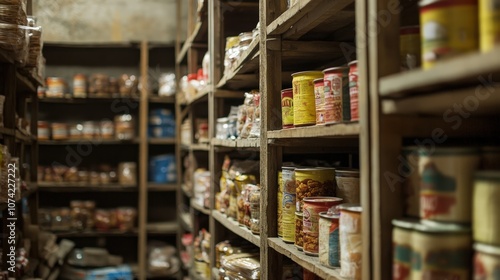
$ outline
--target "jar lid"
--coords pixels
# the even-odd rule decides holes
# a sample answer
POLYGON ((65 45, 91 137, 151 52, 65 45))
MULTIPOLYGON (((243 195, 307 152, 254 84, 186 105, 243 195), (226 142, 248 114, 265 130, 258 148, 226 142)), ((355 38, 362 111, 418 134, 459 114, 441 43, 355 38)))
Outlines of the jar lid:
POLYGON ((328 68, 322 71, 322 72, 326 74, 328 72, 343 72, 348 70, 348 67, 331 67, 333 68, 328 68))
POLYGON ((295 170, 296 168, 297 167, 289 166, 283 166, 282 169, 289 170, 295 170))
POLYGON ((500 256, 500 247, 498 247, 482 243, 474 243, 473 247, 477 252, 500 256))
POLYGON ((324 79, 322 78, 317 78, 319 79, 315 79, 314 78, 313 83, 323 83, 324 81, 324 79))
POLYGON ((338 219, 340 218, 340 214, 334 214, 330 212, 320 212, 319 215, 320 217, 328 219, 338 219))
POLYGON ((321 76, 324 74, 320 71, 300 71, 302 72, 297 72, 290 75, 293 77, 304 75, 321 76))
POLYGON ((415 225, 419 223, 419 221, 418 219, 414 219, 406 218, 404 219, 393 219, 392 221, 392 225, 399 228, 409 229, 411 230, 415 228, 415 225))
POLYGON ((338 207, 340 210, 344 210, 354 212, 362 212, 362 206, 361 208, 360 204, 352 203, 346 203, 338 206, 338 207))
POLYGON ((346 175, 357 175, 359 178, 359 173, 361 172, 357 169, 344 168, 340 169, 338 168, 334 171, 336 171, 336 174, 341 175, 345 174, 346 175))
POLYGON ((474 174, 475 179, 486 180, 500 180, 500 171, 492 170, 487 170, 483 171, 479 171, 474 174))
POLYGON ((283 93, 284 92, 293 91, 293 88, 288 88, 286 89, 282 89, 281 92, 283 93))
POLYGON ((429 220, 421 220, 421 222, 417 224, 415 224, 414 229, 421 232, 434 233, 451 233, 449 232, 458 233, 469 233, 471 232, 471 228, 464 225, 451 223, 442 223, 429 220))

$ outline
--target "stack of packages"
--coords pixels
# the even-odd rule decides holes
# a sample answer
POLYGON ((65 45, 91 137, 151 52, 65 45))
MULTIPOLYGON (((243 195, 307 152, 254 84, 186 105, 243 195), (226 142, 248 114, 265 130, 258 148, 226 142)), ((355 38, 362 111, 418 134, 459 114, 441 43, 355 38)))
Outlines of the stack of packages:
POLYGON ((0 203, 7 203, 12 201, 21 199, 21 192, 22 184, 21 184, 19 168, 20 167, 19 158, 15 157, 11 157, 9 152, 7 146, 0 145, 0 177, 2 180, 0 183, 0 203), (11 176, 14 175, 14 177, 11 176))
POLYGON ((218 275, 214 275, 216 279, 238 279, 260 279, 260 262, 258 249, 253 245, 246 242, 225 240, 215 245, 216 253, 216 267, 218 270, 218 275))
POLYGON ((237 107, 232 107, 228 117, 218 118, 216 128, 216 139, 235 139, 260 138, 260 93, 255 90, 245 94, 244 103, 237 107))

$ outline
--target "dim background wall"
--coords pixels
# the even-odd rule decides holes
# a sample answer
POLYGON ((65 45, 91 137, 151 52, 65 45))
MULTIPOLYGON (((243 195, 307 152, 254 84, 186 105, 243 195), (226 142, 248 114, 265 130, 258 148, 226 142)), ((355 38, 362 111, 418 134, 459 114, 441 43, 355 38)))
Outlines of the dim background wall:
MULTIPOLYGON (((175 43, 177 21, 175 0, 143 0, 139 1, 121 0, 33 0, 33 12, 37 16, 39 24, 43 26, 43 39, 48 42, 69 43, 96 43, 125 42, 147 40, 152 42, 175 43)), ((185 8, 182 22, 187 22, 187 12, 185 8)), ((180 34, 186 34, 185 30, 180 34)))

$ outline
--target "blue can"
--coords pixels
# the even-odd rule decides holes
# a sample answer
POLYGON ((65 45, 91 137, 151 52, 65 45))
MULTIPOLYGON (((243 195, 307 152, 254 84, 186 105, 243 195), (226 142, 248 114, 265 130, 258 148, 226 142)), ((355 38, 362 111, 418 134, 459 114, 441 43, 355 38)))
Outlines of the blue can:
POLYGON ((173 183, 177 181, 176 167, 175 160, 175 156, 172 154, 161 155, 155 156, 150 159, 149 166, 149 181, 156 183, 173 183))

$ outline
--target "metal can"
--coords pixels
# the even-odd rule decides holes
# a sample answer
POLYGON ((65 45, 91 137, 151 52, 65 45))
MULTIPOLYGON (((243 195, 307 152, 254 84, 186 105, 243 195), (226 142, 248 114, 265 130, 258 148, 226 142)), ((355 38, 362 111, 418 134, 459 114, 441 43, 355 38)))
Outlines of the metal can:
POLYGON ((421 38, 422 48, 422 64, 424 69, 432 68, 436 61, 446 59, 467 52, 476 50, 478 47, 478 11, 477 0, 422 0, 420 3, 420 22, 422 26, 421 38))
POLYGON ((295 222, 296 200, 296 196, 295 167, 282 167, 283 193, 283 199, 281 204, 282 210, 282 241, 289 243, 295 243, 295 222))
POLYGON ((341 267, 340 276, 350 279, 361 280, 362 276, 362 269, 361 265, 362 255, 362 228, 361 215, 362 209, 359 204, 343 204, 339 206, 340 212, 341 212, 339 222, 339 232, 340 254, 340 265, 341 267))
POLYGON ((327 211, 332 207, 341 204, 342 200, 341 198, 333 197, 324 197, 317 196, 313 197, 308 197, 304 198, 303 217, 303 252, 309 255, 317 256, 319 252, 319 213, 327 211))
POLYGON ((325 123, 337 123, 350 120, 350 111, 348 74, 349 68, 347 67, 335 67, 326 69, 323 71, 324 75, 324 99, 325 123))
POLYGON ((282 171, 278 171, 278 185, 277 204, 277 227, 278 237, 282 237, 283 236, 282 229, 282 209, 281 205, 283 200, 283 186, 282 175, 282 171))
POLYGON ((469 280, 471 261, 471 235, 470 228, 455 224, 448 224, 426 221, 426 224, 415 224, 415 230, 412 235, 412 279, 446 279, 469 280))
POLYGON ((358 109, 359 105, 358 96, 358 72, 357 61, 353 61, 348 64, 349 68, 349 86, 350 108, 350 120, 353 121, 358 121, 359 119, 359 113, 358 109))
POLYGON ((39 140, 49 140, 50 136, 50 134, 49 123, 45 121, 38 121, 37 124, 37 135, 39 140))
POLYGON ((283 89, 281 92, 282 115, 282 127, 285 128, 290 128, 294 127, 294 115, 293 94, 293 90, 294 89, 291 88, 287 89, 283 89))
POLYGON ((78 123, 74 123, 76 124, 71 124, 69 127, 69 133, 70 139, 77 140, 82 138, 83 132, 83 128, 82 124, 78 123))
POLYGON ((83 134, 83 138, 88 139, 92 139, 99 136, 99 128, 96 122, 91 121, 87 121, 82 123, 83 127, 82 130, 83 134))
POLYGON ((105 121, 101 121, 100 124, 100 136, 104 139, 112 139, 114 136, 114 122, 109 120, 105 121))
POLYGON ((392 220, 393 228, 392 232, 393 242, 393 280, 411 280, 411 267, 412 245, 412 235, 413 229, 418 220, 410 220, 407 219, 403 220, 392 220))
POLYGON ((294 244, 295 246, 299 251, 303 251, 303 241, 304 237, 303 230, 303 212, 295 212, 295 240, 294 244))
POLYGON ((344 203, 360 203, 360 187, 359 170, 351 169, 338 169, 338 167, 335 171, 336 184, 336 188, 335 195, 338 197, 343 198, 344 203))
POLYGON ((414 69, 420 67, 421 63, 421 51, 420 30, 420 26, 405 26, 400 28, 400 52, 401 68, 405 70, 409 70, 414 69))
POLYGON ((316 117, 315 100, 313 80, 323 77, 323 73, 319 71, 306 71, 292 74, 293 96, 294 126, 300 126, 315 125, 316 121, 316 117))
POLYGON ((408 147, 404 147, 402 151, 403 157, 403 161, 398 170, 405 179, 403 183, 403 191, 405 194, 405 210, 407 216, 412 217, 419 217, 420 213, 420 184, 421 180, 418 168, 419 157, 418 150, 417 146, 410 146, 408 147))
POLYGON ((340 256, 339 233, 339 222, 340 214, 334 214, 331 210, 326 212, 320 212, 319 214, 320 218, 319 223, 319 260, 320 264, 331 268, 340 266, 340 256))
POLYGON ((497 247, 485 244, 479 243, 475 243, 474 246, 475 253, 474 256, 474 279, 489 280, 496 280, 500 279, 500 247, 497 247))
POLYGON ((479 150, 472 148, 436 148, 434 152, 424 149, 419 149, 419 171, 421 179, 420 188, 420 218, 446 222, 468 223, 471 221, 472 189, 474 172, 479 165, 479 150))
POLYGON ((295 172, 297 203, 296 208, 298 212, 302 211, 303 203, 304 198, 308 197, 319 196, 335 196, 335 168, 296 168, 295 172))
POLYGON ((73 79, 73 97, 78 98, 83 98, 87 97, 87 79, 85 75, 83 74, 76 74, 73 79))
POLYGON ((324 86, 324 82, 322 78, 318 79, 313 80, 314 86, 315 101, 316 117, 316 124, 324 124, 325 122, 325 109, 324 105, 325 101, 324 86))
POLYGON ((47 86, 46 97, 53 98, 62 98, 64 95, 64 82, 63 78, 59 77, 49 77, 45 80, 47 81, 47 86))
POLYGON ((486 52, 491 50, 496 45, 500 43, 500 0, 479 0, 479 20, 480 30, 479 28, 480 36, 480 47, 481 51, 486 52))
POLYGON ((500 246, 500 220, 498 217, 498 213, 500 213, 500 204, 498 200, 500 196, 500 171, 484 171, 476 173, 474 182, 473 201, 473 229, 474 241, 497 246, 500 246))
POLYGON ((68 128, 66 123, 52 123, 52 139, 55 140, 67 140, 68 138, 68 128))

